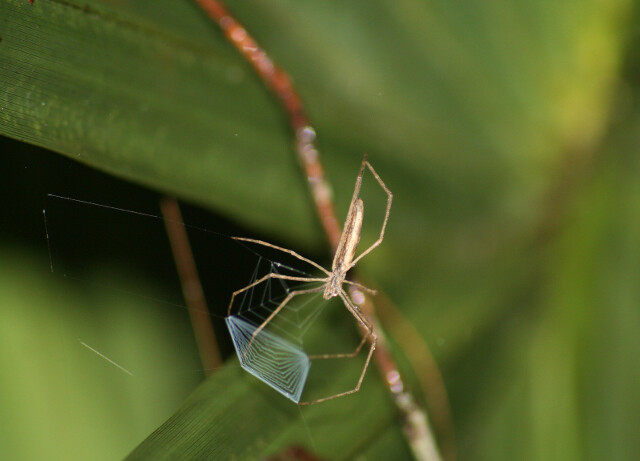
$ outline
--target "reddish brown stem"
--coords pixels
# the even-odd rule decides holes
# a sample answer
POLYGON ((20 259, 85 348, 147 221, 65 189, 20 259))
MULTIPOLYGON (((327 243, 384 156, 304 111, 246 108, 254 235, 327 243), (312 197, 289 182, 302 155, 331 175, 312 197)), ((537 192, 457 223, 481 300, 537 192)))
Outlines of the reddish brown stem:
POLYGON ((374 314, 374 307, 370 297, 366 297, 356 286, 350 287, 352 298, 360 301, 359 306, 367 316, 378 336, 378 346, 374 355, 374 360, 394 401, 404 418, 404 432, 416 459, 422 461, 439 461, 441 457, 426 412, 417 402, 413 395, 406 387, 397 365, 391 354, 379 320, 374 314))
POLYGON ((206 375, 219 368, 222 362, 202 288, 185 228, 182 219, 178 202, 173 198, 165 197, 161 202, 161 209, 179 277, 181 282, 183 293, 188 309, 202 364, 206 375))
MULTIPOLYGON (((448 461, 456 460, 455 434, 447 391, 442 376, 435 360, 427 344, 416 329, 415 325, 406 319, 399 310, 382 292, 376 299, 377 312, 384 323, 387 330, 391 332, 394 339, 404 351, 414 370, 424 394, 431 419, 437 429, 440 449, 444 459, 448 461)), ((393 375, 389 376, 393 379, 393 375)))

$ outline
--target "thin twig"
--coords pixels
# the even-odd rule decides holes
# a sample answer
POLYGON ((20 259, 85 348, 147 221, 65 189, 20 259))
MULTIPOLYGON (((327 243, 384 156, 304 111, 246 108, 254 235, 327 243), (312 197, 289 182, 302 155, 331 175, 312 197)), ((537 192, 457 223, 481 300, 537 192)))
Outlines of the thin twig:
POLYGON ((447 461, 454 461, 456 457, 455 434, 448 395, 441 373, 427 343, 419 333, 414 324, 410 322, 385 294, 381 293, 376 299, 377 311, 386 328, 390 331, 394 339, 404 351, 415 372, 425 397, 429 415, 437 432, 440 449, 443 459, 447 461))
MULTIPOLYGON (((276 96, 286 113, 295 137, 295 149, 303 168, 320 221, 333 251, 337 248, 342 233, 332 200, 330 188, 325 178, 318 151, 314 144, 315 132, 303 110, 302 102, 287 74, 270 59, 266 53, 231 14, 222 3, 216 0, 194 0, 221 28, 226 37, 239 51, 252 66, 270 91, 276 96)), ((407 392, 397 366, 390 353, 370 298, 365 297, 361 291, 354 287, 352 294, 356 291, 363 301, 358 303, 370 323, 374 326, 379 342, 375 352, 375 360, 397 407, 403 415, 405 423, 405 434, 417 460, 439 461, 440 457, 424 411, 419 407, 411 394, 407 392)))
POLYGON ((184 297, 187 304, 191 322, 199 352, 200 358, 206 375, 220 367, 222 362, 216 339, 197 270, 185 228, 182 222, 182 218, 177 200, 173 198, 166 197, 161 200, 161 209, 181 284, 184 297))
POLYGON ((378 334, 378 345, 374 358, 375 362, 396 405, 403 415, 404 419, 404 425, 403 429, 414 455, 417 460, 434 461, 440 461, 441 457, 426 412, 418 403, 413 395, 406 386, 397 365, 390 352, 386 338, 381 332, 383 331, 378 319, 373 315, 374 309, 373 303, 370 297, 366 297, 357 287, 353 286, 349 289, 353 298, 361 301, 359 305, 363 312, 370 313, 367 317, 372 324, 374 329, 378 334))

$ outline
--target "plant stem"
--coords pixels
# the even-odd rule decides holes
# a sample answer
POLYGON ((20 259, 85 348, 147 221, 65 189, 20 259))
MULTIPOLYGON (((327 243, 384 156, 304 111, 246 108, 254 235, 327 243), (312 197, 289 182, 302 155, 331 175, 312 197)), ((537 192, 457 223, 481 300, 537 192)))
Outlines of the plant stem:
POLYGON ((179 277, 184 297, 188 307, 189 314, 205 375, 208 375, 221 366, 222 362, 214 331, 211 324, 210 316, 186 231, 182 219, 178 203, 175 198, 166 197, 161 200, 161 209, 179 277))

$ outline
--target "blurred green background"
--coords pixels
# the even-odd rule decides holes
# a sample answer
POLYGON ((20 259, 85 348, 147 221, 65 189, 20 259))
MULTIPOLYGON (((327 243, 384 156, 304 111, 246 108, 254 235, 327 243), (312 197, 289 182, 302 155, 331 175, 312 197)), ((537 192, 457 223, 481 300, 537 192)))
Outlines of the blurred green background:
MULTIPOLYGON (((239 0, 228 5, 265 48, 294 78, 319 136, 318 143, 341 217, 346 211, 357 169, 364 151, 396 197, 385 242, 359 265, 360 274, 385 293, 431 347, 449 393, 459 460, 629 460, 638 458, 640 414, 640 238, 640 7, 632 1, 412 0, 384 1, 239 0)), ((261 459, 295 443, 327 459, 411 459, 398 417, 375 372, 369 373, 359 394, 300 411, 232 366, 208 379, 185 401, 203 379, 185 310, 168 308, 165 301, 182 304, 166 241, 158 225, 148 227, 130 215, 93 217, 84 207, 62 213, 46 194, 52 193, 156 214, 159 193, 174 194, 188 203, 184 220, 222 234, 255 236, 293 248, 326 264, 329 260, 281 109, 213 24, 188 0, 116 1, 0 0, 0 203, 0 450, 6 459, 116 459, 124 457, 173 414, 173 418, 139 448, 139 458, 261 459), (85 281, 109 279, 120 292, 51 272, 42 209, 55 221, 56 236, 72 244, 60 257, 79 269, 85 281), (82 340, 132 371, 131 377, 82 346, 82 340)), ((220 313, 232 291, 247 283, 229 263, 226 247, 202 240, 197 260, 213 310, 220 313)), ((375 239, 383 198, 375 188, 364 189, 368 211, 362 239, 375 239)), ((230 350, 221 319, 213 319, 227 355, 230 350)), ((318 343, 335 325, 320 323, 313 338, 318 343)), ((342 327, 350 340, 357 338, 356 328, 342 327)), ((404 356, 392 337, 392 345, 404 364, 404 356)), ((416 383, 414 372, 406 370, 409 383, 416 383)), ((336 373, 335 382, 351 382, 336 373)))

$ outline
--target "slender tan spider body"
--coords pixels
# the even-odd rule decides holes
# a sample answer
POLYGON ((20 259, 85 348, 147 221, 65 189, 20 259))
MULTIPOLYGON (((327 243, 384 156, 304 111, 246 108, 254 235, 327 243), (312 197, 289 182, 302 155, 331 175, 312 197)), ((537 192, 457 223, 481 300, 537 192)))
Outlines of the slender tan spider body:
POLYGON ((323 298, 327 300, 334 297, 339 296, 347 309, 356 319, 365 331, 361 342, 353 352, 341 354, 329 354, 310 356, 311 359, 322 359, 356 357, 367 340, 371 337, 371 345, 362 372, 354 389, 308 402, 299 402, 300 405, 312 404, 355 393, 359 390, 376 346, 377 339, 373 328, 361 313, 359 307, 352 302, 343 285, 350 284, 362 289, 372 294, 377 292, 354 282, 345 279, 348 271, 356 265, 358 261, 379 245, 383 240, 392 202, 392 194, 367 160, 367 155, 365 154, 356 182, 354 191, 340 241, 336 250, 331 271, 289 249, 282 248, 263 241, 253 239, 233 237, 237 240, 255 243, 287 253, 315 267, 324 273, 327 277, 322 278, 290 276, 276 273, 270 273, 247 286, 233 293, 228 309, 230 315, 235 297, 240 294, 271 278, 276 279, 305 282, 322 282, 320 286, 313 288, 290 291, 285 298, 253 333, 248 347, 250 347, 254 339, 293 297, 304 294, 315 293, 323 291, 323 298), (379 237, 373 244, 357 257, 355 255, 360 238, 364 211, 363 201, 359 196, 360 189, 365 166, 367 167, 387 195, 387 202, 385 214, 379 237))
POLYGON ((344 282, 348 271, 352 266, 352 262, 359 242, 363 219, 364 207, 362 199, 359 198, 351 204, 343 230, 343 236, 340 241, 336 251, 332 265, 332 272, 327 282, 323 297, 327 300, 340 294, 344 282))

